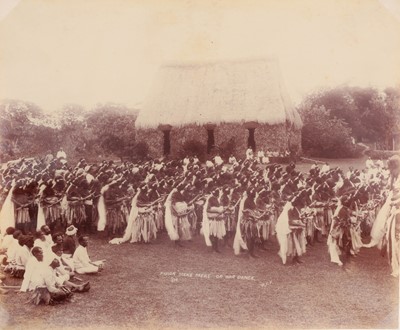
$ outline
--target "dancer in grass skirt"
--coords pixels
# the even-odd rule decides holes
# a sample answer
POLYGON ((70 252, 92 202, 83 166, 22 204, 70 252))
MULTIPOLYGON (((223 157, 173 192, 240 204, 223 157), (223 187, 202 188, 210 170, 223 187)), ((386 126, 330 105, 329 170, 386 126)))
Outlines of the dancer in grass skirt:
POLYGON ((104 200, 106 211, 106 231, 109 237, 110 236, 122 235, 126 226, 126 215, 123 209, 123 204, 126 199, 126 197, 119 186, 119 181, 115 181, 110 184, 108 190, 104 194, 104 200))
POLYGON ((183 196, 185 201, 187 205, 187 212, 188 220, 190 225, 192 237, 198 234, 198 223, 199 225, 198 211, 197 209, 202 201, 204 201, 202 190, 199 190, 198 187, 187 184, 183 190, 183 196))
POLYGON ((244 203, 243 208, 240 224, 240 229, 242 237, 247 247, 250 256, 255 258, 257 257, 254 253, 254 249, 256 241, 258 238, 258 229, 257 225, 259 220, 264 216, 264 214, 260 214, 255 203, 256 192, 253 188, 247 191, 247 197, 244 203))
POLYGON ((66 192, 68 206, 66 212, 66 221, 68 226, 72 224, 79 228, 85 223, 86 217, 85 209, 84 204, 83 197, 79 188, 81 180, 76 178, 73 183, 72 182, 66 192))
POLYGON ((302 263, 302 260, 300 258, 306 251, 306 245, 305 226, 302 214, 302 209, 304 206, 304 202, 302 196, 296 196, 292 202, 292 207, 288 211, 288 221, 290 232, 288 236, 288 248, 287 255, 292 257, 292 263, 302 263))
POLYGON ((219 199, 220 205, 224 208, 223 215, 225 226, 226 233, 225 238, 225 243, 227 243, 230 238, 234 237, 236 226, 236 207, 238 203, 233 199, 233 193, 234 189, 226 185, 223 189, 219 199))
POLYGON ((344 261, 347 262, 352 255, 356 254, 361 246, 361 237, 358 237, 357 230, 357 215, 354 208, 353 198, 351 194, 347 194, 342 196, 336 210, 334 215, 327 243, 328 245, 331 261, 342 267, 344 261), (340 260, 339 255, 343 255, 344 259, 340 260))
POLYGON ((141 191, 138 197, 137 204, 138 210, 138 214, 134 226, 132 238, 131 242, 143 242, 147 243, 152 240, 157 238, 157 228, 155 220, 155 213, 154 208, 158 202, 157 200, 153 201, 151 200, 151 196, 155 197, 147 185, 141 187, 141 191))
POLYGON ((258 235, 257 241, 259 246, 262 250, 266 250, 265 243, 269 239, 270 233, 270 221, 271 217, 269 201, 267 191, 264 189, 262 189, 256 193, 255 202, 256 208, 259 212, 263 212, 265 214, 257 220, 257 237, 258 235))
POLYGON ((211 192, 211 195, 207 199, 204 208, 205 213, 203 213, 203 226, 208 226, 208 234, 210 242, 214 252, 220 252, 218 248, 218 244, 219 240, 223 239, 226 234, 225 222, 224 213, 224 207, 220 204, 219 199, 220 192, 218 188, 214 188, 211 192))
POLYGON ((12 201, 14 204, 14 208, 15 228, 26 232, 33 228, 30 227, 31 221, 29 211, 29 207, 33 202, 33 198, 26 192, 25 187, 25 180, 21 179, 16 182, 16 185, 12 193, 12 201))
POLYGON ((181 241, 191 240, 191 229, 190 224, 187 217, 188 209, 187 205, 182 194, 183 186, 179 185, 170 192, 165 203, 165 226, 167 230, 169 236, 171 240, 175 242, 175 245, 182 246, 181 241))
POLYGON ((390 172, 390 178, 388 186, 388 193, 385 204, 381 208, 373 225, 371 232, 371 242, 364 247, 370 247, 377 246, 387 253, 389 263, 392 271, 391 275, 395 277, 399 277, 400 241, 400 156, 395 155, 390 158, 387 163, 388 168, 390 172))

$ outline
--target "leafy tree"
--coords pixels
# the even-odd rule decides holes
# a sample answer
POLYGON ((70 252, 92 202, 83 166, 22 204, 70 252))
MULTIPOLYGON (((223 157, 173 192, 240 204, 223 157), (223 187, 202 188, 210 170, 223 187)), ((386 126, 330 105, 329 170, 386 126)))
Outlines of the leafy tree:
POLYGON ((384 90, 385 96, 385 107, 387 115, 384 122, 385 128, 385 144, 389 149, 393 149, 393 138, 395 134, 399 134, 400 130, 400 88, 388 88, 384 90))
POLYGON ((383 92, 371 87, 365 88, 344 86, 329 90, 320 91, 307 97, 301 108, 306 106, 311 108, 322 106, 330 111, 330 118, 339 118, 345 121, 351 129, 353 137, 358 141, 374 142, 384 148, 390 147, 391 138, 395 131, 399 126, 399 119, 397 114, 400 112, 399 102, 399 91, 395 89, 387 89, 383 92))
POLYGON ((351 130, 343 120, 335 117, 331 117, 330 111, 322 107, 305 107, 301 112, 304 125, 302 129, 302 145, 303 151, 311 156, 318 157, 336 158, 347 157, 351 157, 354 151, 354 147, 351 141, 351 130))
POLYGON ((30 102, 15 100, 5 100, 0 105, 0 136, 1 142, 0 149, 2 161, 5 161, 14 158, 40 155, 53 148, 56 141, 56 138, 54 129, 44 124, 46 117, 38 106, 30 102))
POLYGON ((361 123, 360 119, 357 112, 356 105, 352 97, 351 93, 349 89, 345 87, 341 87, 330 90, 321 91, 314 94, 308 97, 307 101, 309 102, 311 107, 323 107, 330 110, 330 116, 340 118, 350 125, 354 136, 357 141, 360 141, 366 135, 365 129, 361 123))
POLYGON ((74 161, 82 157, 86 157, 87 155, 86 144, 88 140, 85 119, 85 111, 82 106, 75 104, 65 104, 58 116, 58 134, 57 145, 54 151, 55 152, 61 147, 63 148, 67 155, 68 160, 74 161))
POLYGON ((132 152, 134 152, 135 140, 135 121, 137 117, 137 112, 122 105, 109 103, 102 105, 98 105, 85 116, 87 133, 89 134, 87 144, 93 149, 101 149, 106 153, 115 155, 121 158, 126 157, 133 157, 132 152))

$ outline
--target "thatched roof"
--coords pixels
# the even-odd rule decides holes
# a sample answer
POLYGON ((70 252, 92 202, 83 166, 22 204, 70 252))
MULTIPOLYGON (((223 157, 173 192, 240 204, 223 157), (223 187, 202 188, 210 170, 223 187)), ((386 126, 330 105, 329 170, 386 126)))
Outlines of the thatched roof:
POLYGON ((136 123, 137 128, 155 128, 162 124, 167 124, 178 127, 189 124, 198 124, 232 122, 244 122, 255 121, 259 123, 278 124, 288 121, 298 128, 302 125, 301 119, 291 102, 283 82, 277 59, 262 59, 258 60, 226 61, 222 62, 187 64, 173 64, 162 66, 159 71, 157 77, 150 94, 138 116, 136 123))

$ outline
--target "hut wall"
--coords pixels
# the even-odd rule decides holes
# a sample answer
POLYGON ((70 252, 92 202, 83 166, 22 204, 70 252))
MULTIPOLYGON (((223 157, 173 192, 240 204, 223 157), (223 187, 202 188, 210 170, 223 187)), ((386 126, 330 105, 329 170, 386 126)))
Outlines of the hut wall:
POLYGON ((223 149, 227 147, 231 139, 234 139, 233 145, 234 147, 232 152, 236 158, 241 158, 245 157, 245 153, 247 148, 247 142, 248 134, 246 130, 241 123, 225 123, 216 127, 214 131, 215 143, 218 147, 223 149))
POLYGON ((207 143, 207 137, 208 139, 207 130, 203 126, 193 125, 188 125, 183 127, 177 128, 172 128, 171 133, 170 142, 171 140, 171 157, 178 157, 180 154, 184 144, 192 139, 201 143, 206 147, 207 143))
POLYGON ((269 150, 274 151, 285 151, 288 147, 288 135, 285 124, 273 125, 263 124, 258 126, 255 130, 255 135, 256 149, 265 151, 269 150))
MULTIPOLYGON (((298 145, 298 152, 301 152, 301 130, 293 130, 287 129, 285 124, 273 125, 264 124, 256 126, 255 133, 256 150, 273 150, 284 151, 288 149, 289 145, 298 145)), ((245 157, 245 153, 248 146, 248 140, 249 132, 242 123, 225 123, 214 127, 214 133, 215 145, 222 149, 228 148, 230 140, 233 139, 231 147, 233 146, 232 152, 237 158, 241 158, 245 157)), ((170 157, 174 158, 182 155, 181 152, 183 146, 187 141, 194 140, 199 141, 206 149, 208 137, 207 129, 203 126, 192 125, 188 125, 180 128, 172 128, 170 134, 170 144, 171 148, 170 157)), ((151 157, 156 158, 163 156, 164 139, 164 135, 162 131, 158 129, 139 129, 137 132, 137 141, 144 141, 148 143, 151 157)))
POLYGON ((289 130, 289 148, 295 149, 293 150, 296 151, 297 155, 299 155, 302 153, 301 140, 301 129, 293 129, 289 130))
POLYGON ((163 152, 164 144, 163 146, 164 139, 164 135, 162 131, 157 129, 139 129, 136 133, 136 138, 137 142, 142 141, 147 143, 149 147, 149 156, 153 158, 158 158, 163 156, 163 152))

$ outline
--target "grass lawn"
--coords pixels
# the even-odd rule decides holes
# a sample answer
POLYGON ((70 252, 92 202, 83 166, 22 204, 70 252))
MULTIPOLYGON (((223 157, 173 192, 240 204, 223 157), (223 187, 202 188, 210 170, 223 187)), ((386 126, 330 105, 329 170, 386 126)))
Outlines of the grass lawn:
POLYGON ((319 167, 322 167, 323 163, 328 162, 331 169, 337 167, 341 168, 344 174, 346 174, 350 166, 351 166, 355 169, 361 170, 365 168, 365 163, 367 159, 367 155, 359 158, 347 158, 349 159, 341 158, 337 159, 317 158, 305 158, 301 161, 296 164, 296 169, 305 173, 308 173, 313 162, 312 160, 316 160, 319 167))
POLYGON ((75 295, 73 302, 54 306, 37 306, 26 304, 29 294, 18 294, 11 292, 2 296, 2 326, 12 329, 66 327, 95 328, 117 327, 122 328, 210 328, 231 327, 261 328, 397 328, 398 310, 398 280, 390 276, 390 268, 377 249, 364 249, 343 268, 330 263, 326 243, 318 243, 313 247, 309 247, 303 264, 294 266, 283 266, 277 254, 278 246, 274 237, 265 251, 257 250, 258 259, 248 258, 246 254, 235 256, 230 245, 221 248, 222 254, 213 253, 206 247, 202 236, 196 236, 192 242, 185 242, 183 247, 175 247, 164 232, 153 244, 136 244, 108 245, 105 239, 91 238, 89 250, 93 259, 107 259, 105 269, 101 274, 82 277, 91 281, 91 289, 88 293, 75 295))

